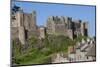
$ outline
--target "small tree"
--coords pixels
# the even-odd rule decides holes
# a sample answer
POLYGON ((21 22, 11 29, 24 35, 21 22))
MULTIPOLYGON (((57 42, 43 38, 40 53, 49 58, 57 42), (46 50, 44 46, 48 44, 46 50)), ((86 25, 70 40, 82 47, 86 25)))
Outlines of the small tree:
POLYGON ((12 14, 13 14, 20 10, 20 7, 15 5, 11 7, 13 8, 10 10, 12 10, 12 14))

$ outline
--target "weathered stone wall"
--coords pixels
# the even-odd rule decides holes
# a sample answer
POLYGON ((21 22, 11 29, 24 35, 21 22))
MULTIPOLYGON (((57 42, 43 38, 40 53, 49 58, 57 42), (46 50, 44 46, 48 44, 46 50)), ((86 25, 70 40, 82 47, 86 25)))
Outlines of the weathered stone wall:
POLYGON ((88 27, 87 23, 82 23, 81 20, 74 20, 73 22, 72 18, 68 17, 58 16, 52 16, 48 18, 47 23, 47 33, 49 34, 62 35, 67 36, 72 39, 75 37, 78 37, 80 35, 85 36, 86 35, 87 37, 88 33, 87 35, 88 31, 87 33, 88 29, 87 27, 88 27))
POLYGON ((18 32, 19 35, 19 39, 20 41, 24 46, 25 42, 25 31, 24 27, 20 27, 18 28, 19 34, 18 32))
POLYGON ((28 38, 34 35, 36 35, 36 31, 37 33, 36 28, 36 16, 35 12, 28 14, 29 13, 25 13, 21 10, 19 11, 16 13, 15 12, 14 18, 16 19, 12 19, 11 26, 11 34, 13 38, 13 39, 17 37, 21 42, 23 44, 25 44, 26 38, 28 38), (16 32, 18 33, 15 33, 16 32))
POLYGON ((11 39, 19 38, 18 37, 18 32, 19 34, 18 28, 14 27, 11 27, 11 39))
POLYGON ((87 22, 83 22, 82 24, 81 22, 81 34, 84 36, 88 36, 88 23, 87 22))
POLYGON ((45 27, 40 27, 38 28, 39 34, 39 39, 44 39, 46 34, 46 30, 45 27))

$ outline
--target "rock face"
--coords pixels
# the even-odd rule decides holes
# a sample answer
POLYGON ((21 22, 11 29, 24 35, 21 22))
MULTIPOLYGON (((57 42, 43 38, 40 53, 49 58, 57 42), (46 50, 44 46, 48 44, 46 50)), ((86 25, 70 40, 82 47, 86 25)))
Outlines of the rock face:
POLYGON ((18 38, 22 44, 25 44, 25 41, 33 35, 36 35, 36 30, 37 32, 36 27, 36 13, 34 10, 33 12, 29 14, 25 13, 21 10, 17 12, 13 15, 13 18, 11 24, 11 33, 12 37, 11 38, 13 39, 18 38))
POLYGON ((88 29, 87 22, 81 22, 81 20, 76 21, 72 21, 72 18, 68 17, 58 16, 52 16, 48 18, 46 26, 47 26, 47 33, 49 34, 62 35, 67 36, 72 39, 75 37, 79 36, 80 35, 84 36, 88 36, 88 31, 87 33, 88 29))

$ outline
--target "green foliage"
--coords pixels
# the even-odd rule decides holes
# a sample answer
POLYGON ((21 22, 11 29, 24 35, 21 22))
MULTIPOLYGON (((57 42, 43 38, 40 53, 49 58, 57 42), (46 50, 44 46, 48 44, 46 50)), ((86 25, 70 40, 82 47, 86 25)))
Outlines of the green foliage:
POLYGON ((29 43, 31 47, 35 47, 33 46, 37 43, 38 39, 36 37, 32 36, 32 37, 28 39, 28 43, 29 43))
POLYGON ((67 37, 63 36, 59 36, 49 35, 47 41, 46 39, 47 43, 46 45, 49 45, 47 47, 51 49, 52 52, 56 52, 65 51, 67 52, 67 49, 69 45, 74 45, 75 43, 75 42, 67 37))
POLYGON ((87 36, 85 36, 79 35, 78 37, 73 40, 76 42, 81 42, 83 38, 85 41, 87 38, 87 36))
POLYGON ((17 56, 21 54, 21 47, 22 47, 20 42, 18 40, 14 40, 13 39, 12 44, 13 56, 17 56))
POLYGON ((12 59, 13 57, 12 62, 15 63, 19 64, 19 63, 16 59, 17 57, 21 55, 21 51, 22 45, 18 39, 14 39, 16 40, 12 40, 12 59))
MULTIPOLYGON (((38 64, 47 63, 51 63, 51 60, 52 56, 51 55, 58 52, 62 52, 67 53, 68 46, 73 45, 75 45, 75 42, 69 38, 64 36, 58 36, 50 35, 46 35, 45 39, 40 40, 40 39, 35 38, 34 36, 29 39, 28 41, 30 49, 28 49, 26 53, 22 54, 19 54, 17 57, 17 53, 15 54, 16 56, 15 58, 14 56, 14 63, 17 64, 38 64)), ((15 45, 14 48, 16 51, 17 52, 18 52, 19 52, 16 47, 17 47, 17 45, 16 43, 15 44, 13 43, 15 45)))

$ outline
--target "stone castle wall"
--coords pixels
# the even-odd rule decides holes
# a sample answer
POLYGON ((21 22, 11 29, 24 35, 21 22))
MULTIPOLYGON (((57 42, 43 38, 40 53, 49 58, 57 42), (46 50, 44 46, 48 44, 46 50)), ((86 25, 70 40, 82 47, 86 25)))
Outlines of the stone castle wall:
POLYGON ((73 21, 72 18, 68 17, 56 16, 52 16, 50 17, 49 17, 47 21, 47 26, 46 24, 47 28, 47 33, 49 34, 62 35, 67 36, 72 39, 75 37, 80 36, 78 35, 87 36, 88 32, 86 31, 88 31, 88 27, 86 22, 82 23, 84 22, 81 22, 81 20, 73 21))
POLYGON ((71 17, 57 16, 52 16, 47 19, 46 30, 45 27, 39 28, 36 24, 36 12, 34 11, 31 13, 25 13, 21 10, 17 12, 16 12, 14 16, 13 14, 11 25, 11 31, 12 39, 17 38, 21 41, 22 44, 25 44, 25 41, 29 38, 34 35, 37 36, 41 36, 39 37, 44 38, 45 36, 45 30, 47 34, 62 35, 66 36, 72 39, 75 37, 76 37, 80 35, 84 36, 88 36, 88 27, 87 22, 82 22, 81 20, 73 21, 71 17))
POLYGON ((15 12, 14 19, 12 19, 11 26, 11 31, 12 39, 17 38, 19 39, 22 44, 25 44, 25 42, 27 38, 32 36, 34 34, 35 36, 36 32, 35 34, 36 30, 36 16, 35 12, 29 14, 25 13, 21 10, 22 11, 18 11, 16 14, 15 12))

